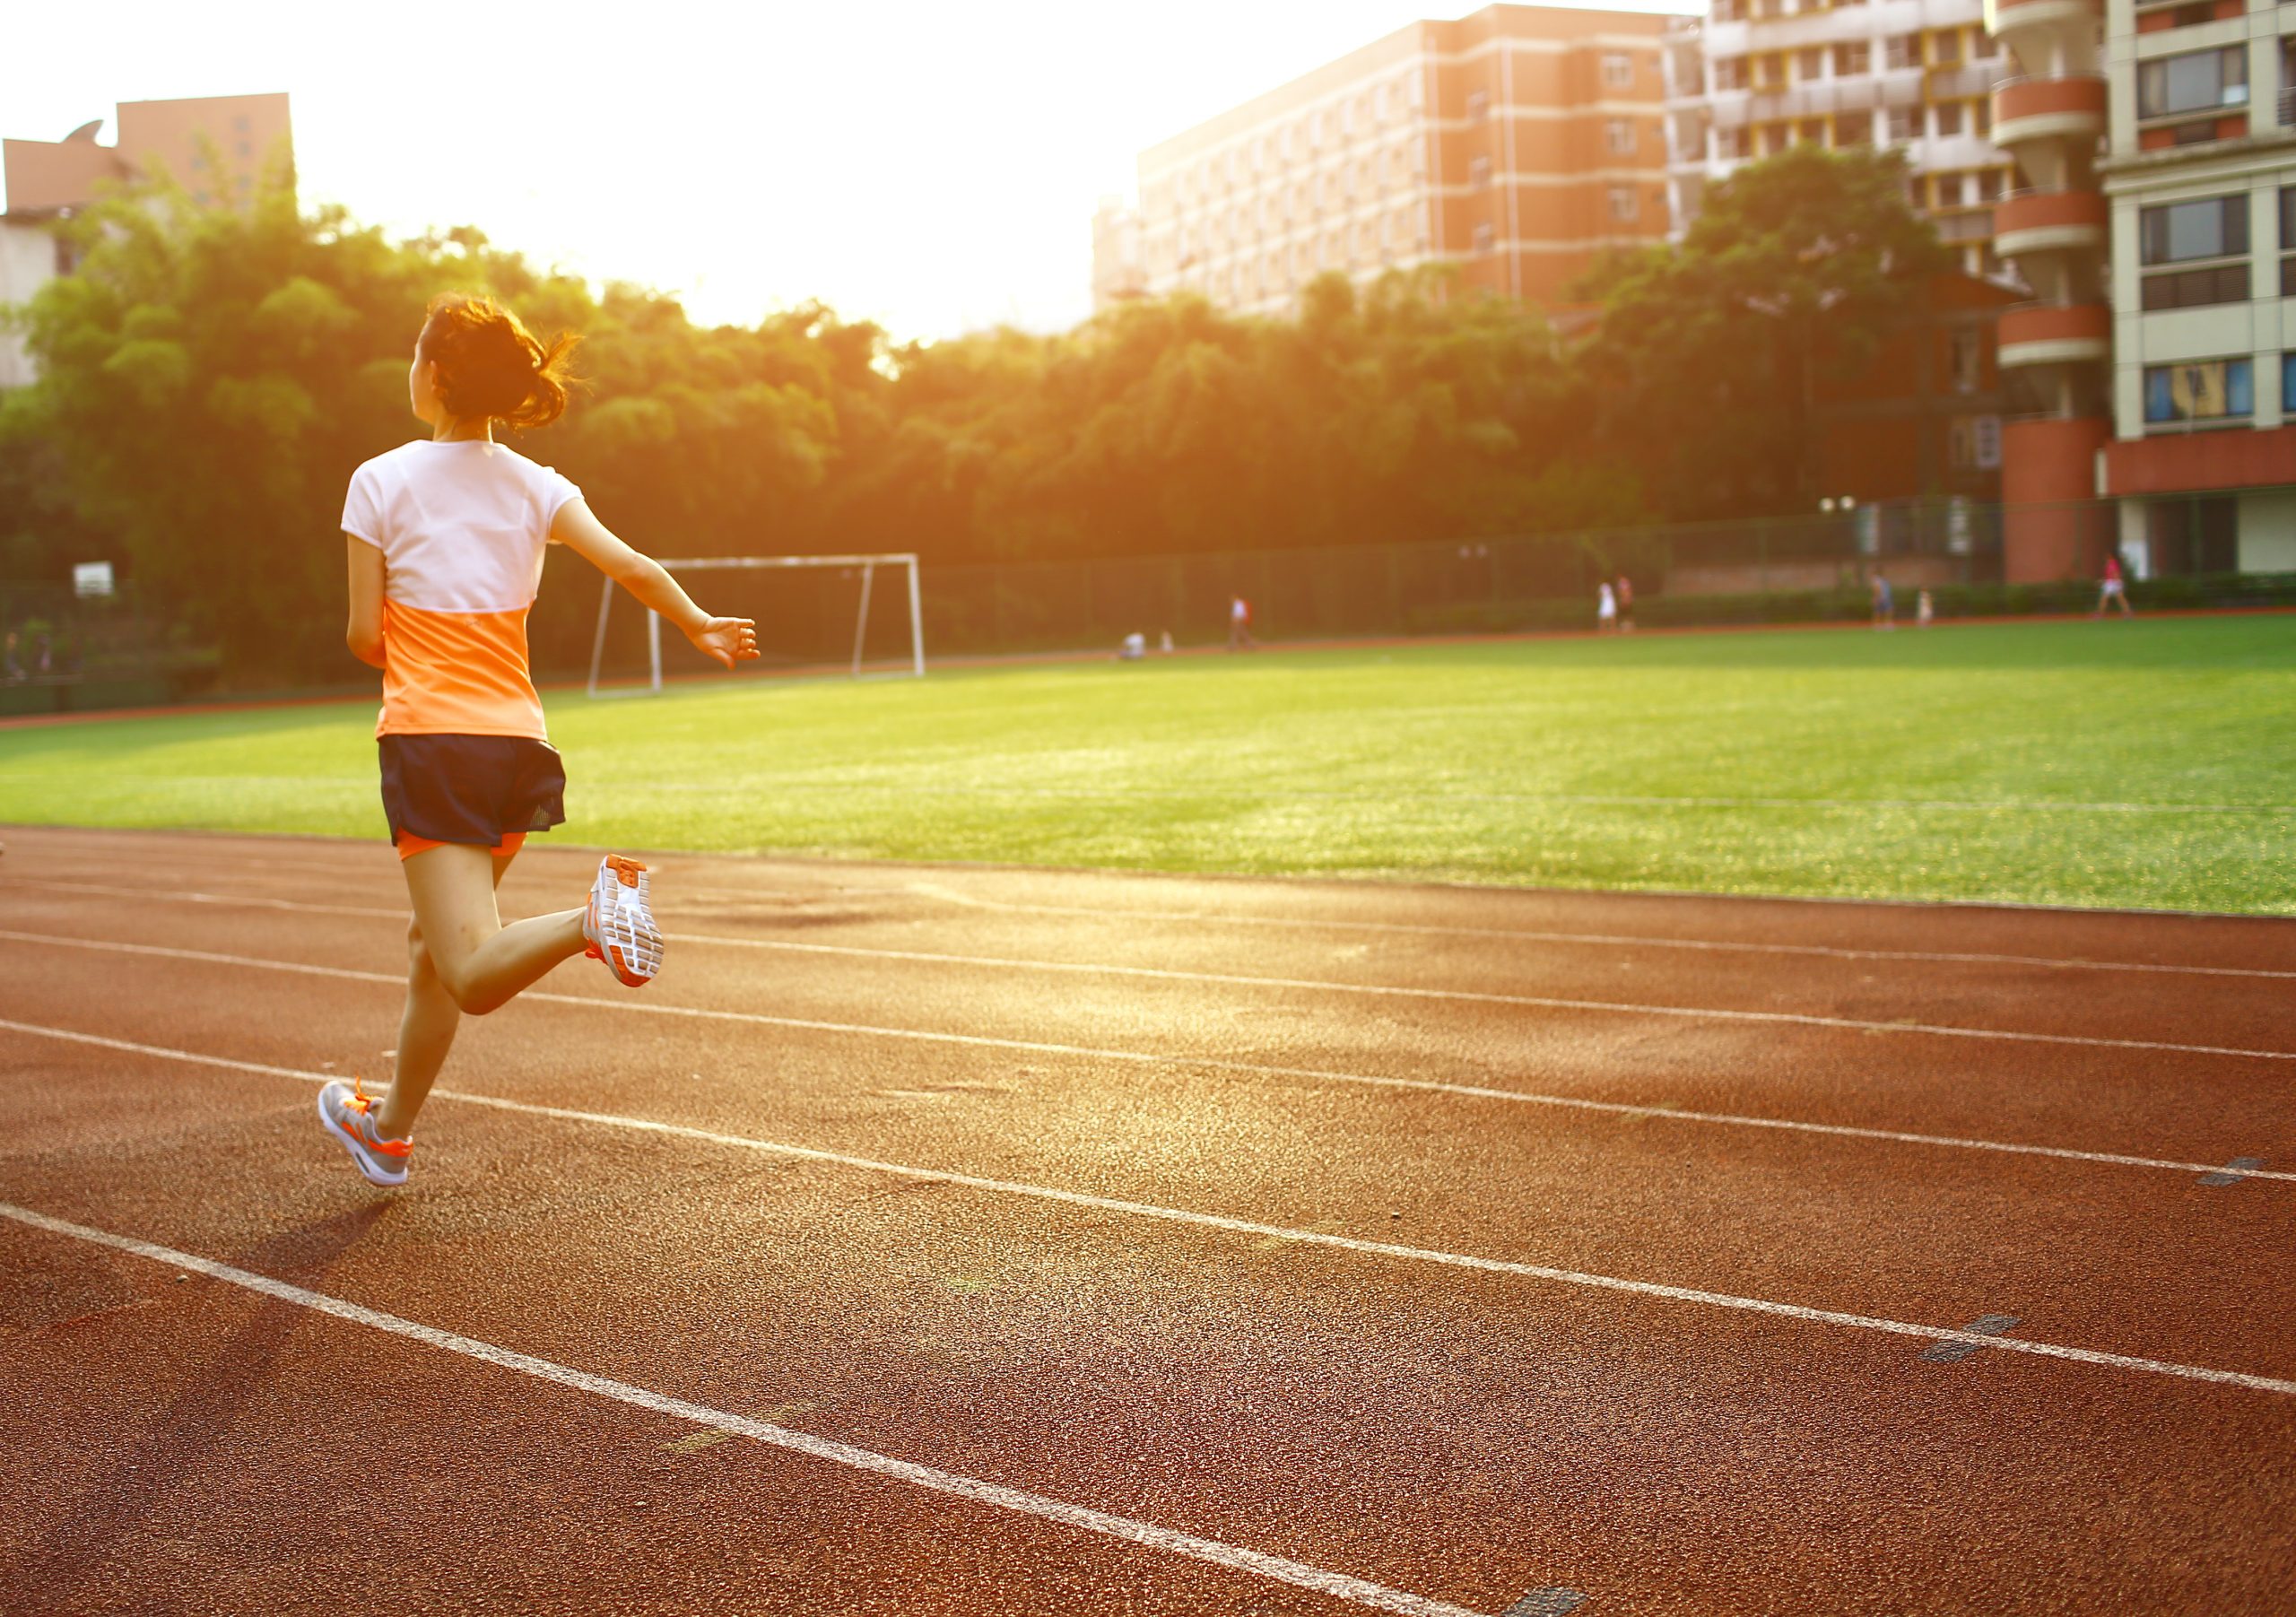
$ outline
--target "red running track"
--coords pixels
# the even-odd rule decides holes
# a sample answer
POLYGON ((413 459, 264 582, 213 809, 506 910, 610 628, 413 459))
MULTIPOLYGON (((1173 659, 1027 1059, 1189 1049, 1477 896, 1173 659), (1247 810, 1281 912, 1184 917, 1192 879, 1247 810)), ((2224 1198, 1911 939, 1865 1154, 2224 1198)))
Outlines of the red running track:
MULTIPOLYGON (((0 1381, 32 1393, 0 1406, 0 1610, 153 1611, 1548 1613, 2239 1612, 2296 1609, 2296 926, 2283 921, 1245 882, 670 856, 656 860, 670 969, 635 995, 581 961, 464 1033, 402 1193, 372 1193, 317 1129, 310 1094, 328 1073, 380 1073, 396 1020, 404 890, 378 845, 13 830, 0 880, 0 1381)), ((511 913, 574 902, 588 857, 537 846, 505 884, 511 913)))

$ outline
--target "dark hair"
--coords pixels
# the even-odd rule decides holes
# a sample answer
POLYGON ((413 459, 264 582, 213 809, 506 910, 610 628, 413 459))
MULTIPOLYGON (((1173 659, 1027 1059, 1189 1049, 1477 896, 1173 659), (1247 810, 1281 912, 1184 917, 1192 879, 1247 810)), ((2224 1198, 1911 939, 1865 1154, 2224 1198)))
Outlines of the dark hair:
POLYGON ((568 364, 579 336, 561 332, 545 346, 513 314, 483 296, 447 292, 432 300, 418 343, 419 357, 437 365, 437 387, 448 413, 461 419, 490 418, 517 430, 546 426, 563 413, 573 378, 568 364))

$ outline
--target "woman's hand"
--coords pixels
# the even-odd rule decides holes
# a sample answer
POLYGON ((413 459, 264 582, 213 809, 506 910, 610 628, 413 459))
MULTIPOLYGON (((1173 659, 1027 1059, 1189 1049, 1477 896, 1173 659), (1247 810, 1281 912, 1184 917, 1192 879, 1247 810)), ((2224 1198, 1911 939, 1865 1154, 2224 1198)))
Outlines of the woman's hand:
POLYGON ((696 648, 730 670, 740 661, 753 660, 760 656, 753 620, 713 617, 705 619, 699 626, 686 632, 696 648))

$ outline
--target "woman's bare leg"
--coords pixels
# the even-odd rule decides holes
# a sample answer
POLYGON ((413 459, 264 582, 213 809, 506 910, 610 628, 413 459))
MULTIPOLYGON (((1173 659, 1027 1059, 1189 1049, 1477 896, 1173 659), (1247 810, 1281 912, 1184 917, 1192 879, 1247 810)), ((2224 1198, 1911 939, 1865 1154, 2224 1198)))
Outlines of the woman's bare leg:
MULTIPOLYGON (((463 1013, 439 978, 426 946, 419 920, 411 922, 408 934, 410 956, 408 990, 397 1045, 393 1082, 374 1113, 378 1129, 386 1139, 406 1138, 452 1046, 463 1013)), ((491 858, 492 885, 497 889, 515 856, 514 852, 491 858)))
POLYGON ((495 904, 493 861, 488 850, 473 845, 446 844, 419 852, 403 863, 417 921, 427 952, 442 986, 463 1012, 481 1015, 497 1008, 564 961, 584 952, 584 909, 575 908, 502 926, 495 904))

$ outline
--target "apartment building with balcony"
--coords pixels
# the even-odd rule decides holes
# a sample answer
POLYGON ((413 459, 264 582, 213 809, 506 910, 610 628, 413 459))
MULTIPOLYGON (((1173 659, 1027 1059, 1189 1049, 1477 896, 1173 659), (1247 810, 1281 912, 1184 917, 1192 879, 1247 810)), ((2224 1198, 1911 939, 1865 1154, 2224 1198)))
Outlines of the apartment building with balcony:
MULTIPOLYGON (((1667 19, 1653 13, 1500 4, 1454 22, 1418 22, 1150 149, 1138 159, 1137 274, 1150 296, 1193 289, 1229 311, 1274 315, 1289 309, 1308 282, 1335 268, 1359 282, 1436 260, 1456 260, 1468 286, 1551 302, 1607 249, 1663 240, 1666 231, 1661 40, 1667 19)), ((1099 232, 1112 256, 1126 240, 1120 222, 1104 219, 1099 232)))
MULTIPOLYGON (((290 100, 284 93, 120 103, 117 107, 117 144, 99 144, 102 118, 85 123, 58 142, 8 138, 0 143, 0 179, 4 181, 4 207, 0 207, 0 305, 23 302, 54 276, 72 270, 69 252, 52 229, 54 222, 91 204, 104 186, 164 172, 177 181, 196 205, 242 205, 254 196, 269 163, 292 163, 290 100)), ((24 385, 35 378, 20 335, 0 331, 0 387, 24 385)))
POLYGON ((1667 189, 1676 234, 1698 213, 1705 188, 1746 162, 1801 143, 1839 148, 1880 144, 1905 150, 1912 170, 1910 201, 1931 216, 1968 274, 1997 277, 2004 270, 1995 247, 1995 208, 2011 185, 2010 161, 1992 138, 1991 90, 2005 68, 1979 0, 1713 0, 1708 17, 1675 19, 1665 36, 1667 189))
MULTIPOLYGON (((2119 500, 2118 545, 2135 570, 2152 573, 2296 570, 2296 5, 2275 0, 2108 0, 2102 30, 2110 126, 2101 184, 2109 209, 2110 439, 2101 457, 2100 491, 2119 500)), ((2015 0, 2022 6, 2066 0, 2015 0)))

